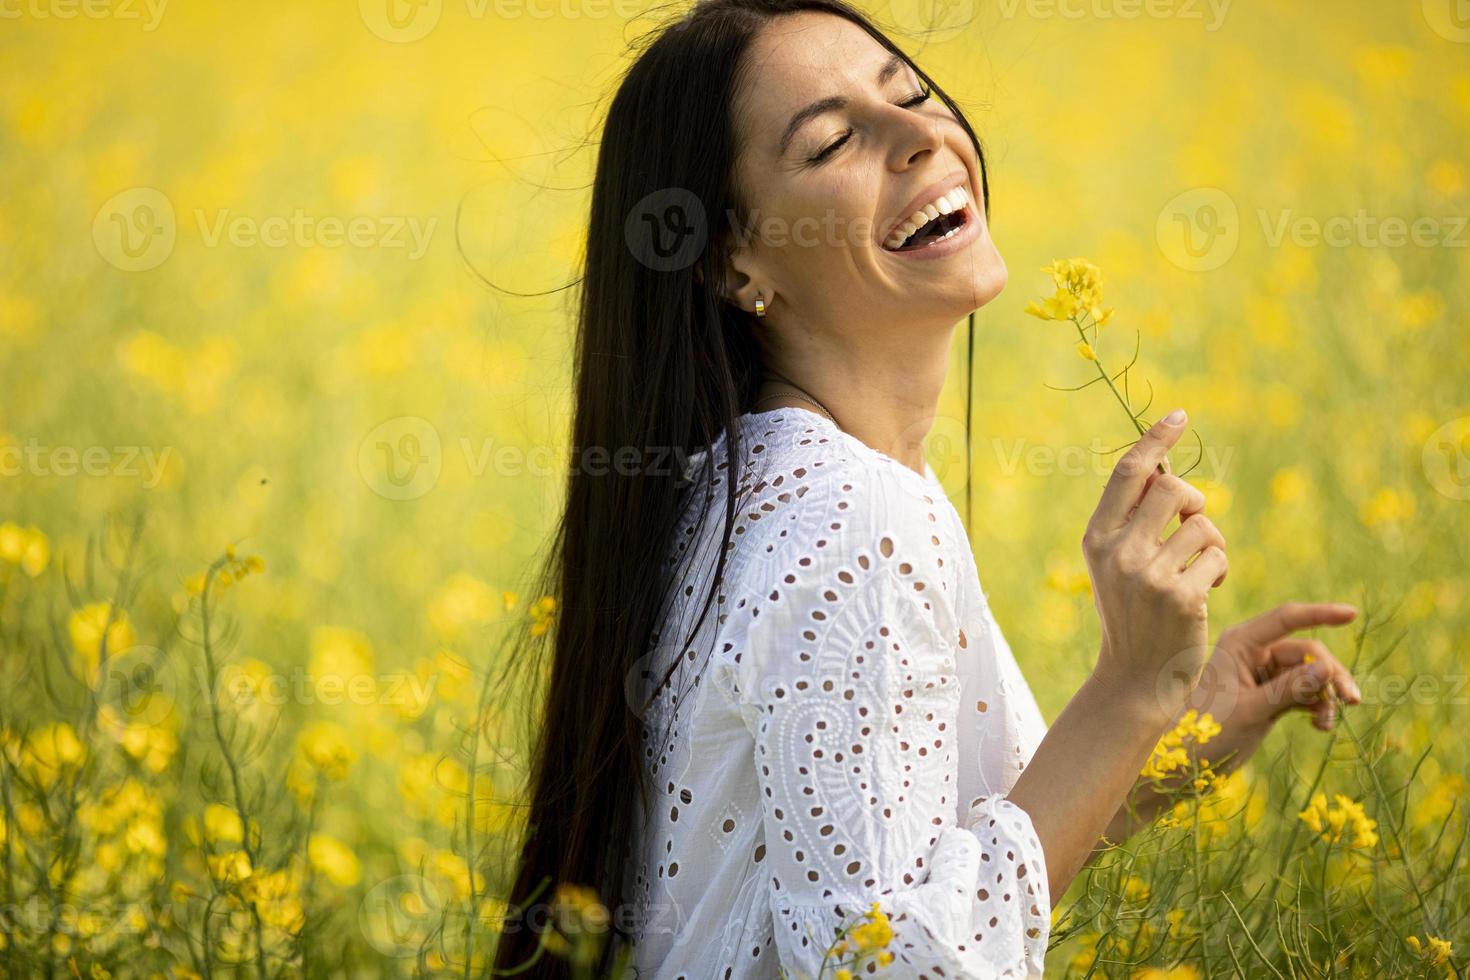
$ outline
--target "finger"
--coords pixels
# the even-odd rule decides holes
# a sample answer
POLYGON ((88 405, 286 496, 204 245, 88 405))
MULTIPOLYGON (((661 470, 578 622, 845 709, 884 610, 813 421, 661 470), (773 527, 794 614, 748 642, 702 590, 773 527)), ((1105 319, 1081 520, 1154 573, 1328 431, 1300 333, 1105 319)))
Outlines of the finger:
POLYGON ((1114 468, 1093 516, 1098 528, 1111 531, 1123 526, 1127 521, 1127 516, 1142 495, 1149 476, 1166 457, 1168 449, 1175 444, 1184 431, 1187 417, 1182 409, 1178 409, 1153 424, 1120 459, 1114 468))
MULTIPOLYGON (((1203 512, 1207 501, 1202 491, 1198 496, 1189 493, 1179 510, 1179 516, 1181 521, 1194 514, 1203 512)), ((1137 508, 1147 496, 1155 481, 1163 476, 1170 475, 1166 465, 1164 473, 1157 470, 1150 473, 1147 480, 1141 497, 1135 504, 1134 510, 1129 513, 1128 520, 1131 522, 1136 513, 1137 508)), ((1166 457, 1164 464, 1168 462, 1166 457)))
POLYGON ((1266 712, 1269 718, 1274 719, 1293 709, 1306 709, 1312 711, 1319 729, 1330 716, 1335 718, 1335 709, 1332 705, 1330 680, 1331 676, 1330 666, 1322 660, 1311 663, 1300 663, 1285 670, 1260 688, 1266 712))
POLYGON ((1205 497, 1201 490, 1179 477, 1172 475, 1162 474, 1155 477, 1128 523, 1129 533, 1136 534, 1152 542, 1158 542, 1176 514, 1181 516, 1181 522, 1188 515, 1202 511, 1205 505, 1205 497))
POLYGON ((1343 701, 1350 704, 1362 703, 1362 694, 1351 673, 1331 652, 1324 642, 1318 639, 1293 637, 1276 641, 1267 650, 1270 660, 1281 669, 1304 663, 1310 664, 1320 662, 1328 665, 1331 684, 1343 701))
POLYGON ((1228 558, 1223 548, 1211 543, 1199 555, 1181 574, 1181 578, 1187 583, 1200 589, 1217 587, 1222 584, 1228 574, 1228 558))
POLYGON ((1314 703, 1300 706, 1298 710, 1305 711, 1311 715, 1314 727, 1323 732, 1330 732, 1336 723, 1338 710, 1336 698, 1324 696, 1314 703))
POLYGON ((1349 622, 1357 616, 1356 607, 1342 603, 1311 603, 1289 602, 1236 625, 1233 629, 1237 638, 1259 645, 1266 645, 1297 630, 1324 625, 1341 625, 1349 622))
POLYGON ((1178 530, 1172 533, 1165 542, 1160 557, 1176 570, 1183 571, 1189 560, 1206 547, 1213 544, 1223 549, 1227 546, 1223 535, 1213 523, 1202 514, 1196 513, 1183 518, 1178 530))

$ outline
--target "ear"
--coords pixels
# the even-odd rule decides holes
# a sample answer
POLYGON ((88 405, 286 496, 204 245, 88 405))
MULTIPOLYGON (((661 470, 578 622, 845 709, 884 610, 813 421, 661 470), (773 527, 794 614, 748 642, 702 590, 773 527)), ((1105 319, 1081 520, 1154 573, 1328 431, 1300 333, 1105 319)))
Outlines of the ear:
POLYGON ((771 308, 776 292, 769 278, 765 276, 755 257, 748 248, 738 248, 727 252, 725 297, 726 301, 747 312, 754 313, 757 295, 764 299, 767 309, 771 308))

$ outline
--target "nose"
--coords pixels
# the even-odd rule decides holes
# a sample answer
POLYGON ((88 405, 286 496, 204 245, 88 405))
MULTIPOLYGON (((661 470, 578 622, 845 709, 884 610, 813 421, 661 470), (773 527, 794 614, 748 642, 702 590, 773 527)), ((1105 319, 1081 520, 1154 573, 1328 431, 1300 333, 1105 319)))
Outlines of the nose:
POLYGON ((909 109, 894 106, 891 113, 892 145, 889 156, 889 168, 895 172, 901 172, 923 162, 927 157, 936 153, 943 145, 943 137, 939 120, 932 116, 909 109))

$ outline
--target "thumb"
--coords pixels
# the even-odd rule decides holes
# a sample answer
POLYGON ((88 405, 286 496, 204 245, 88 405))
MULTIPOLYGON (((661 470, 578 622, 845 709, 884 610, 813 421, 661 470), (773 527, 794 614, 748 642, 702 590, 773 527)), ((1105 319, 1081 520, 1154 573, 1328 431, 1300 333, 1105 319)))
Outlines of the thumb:
POLYGON ((1187 416, 1183 409, 1177 409, 1155 422, 1124 454, 1115 466, 1094 513, 1093 522, 1100 528, 1112 530, 1123 525, 1161 466, 1167 471, 1167 452, 1184 432, 1187 416))
POLYGON ((1323 702, 1332 667, 1325 660, 1317 660, 1309 664, 1301 663, 1283 671, 1261 687, 1268 718, 1274 721, 1290 709, 1303 707, 1315 707, 1323 702))
POLYGON ((1177 442, 1186 428, 1187 414, 1183 408, 1176 408, 1167 415, 1160 418, 1141 436, 1140 441, 1149 444, 1171 447, 1177 442))

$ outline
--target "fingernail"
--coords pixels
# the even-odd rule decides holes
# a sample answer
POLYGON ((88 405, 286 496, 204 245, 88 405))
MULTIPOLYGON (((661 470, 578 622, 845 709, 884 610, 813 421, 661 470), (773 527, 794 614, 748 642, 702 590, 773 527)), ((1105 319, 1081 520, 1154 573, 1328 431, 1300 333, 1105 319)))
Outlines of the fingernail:
POLYGON ((1168 425, 1176 425, 1180 424, 1185 420, 1186 416, 1184 409, 1180 408, 1176 408, 1162 419, 1168 425))
POLYGON ((1362 701, 1362 694, 1357 684, 1350 680, 1348 683, 1349 690, 1355 700, 1362 701))

